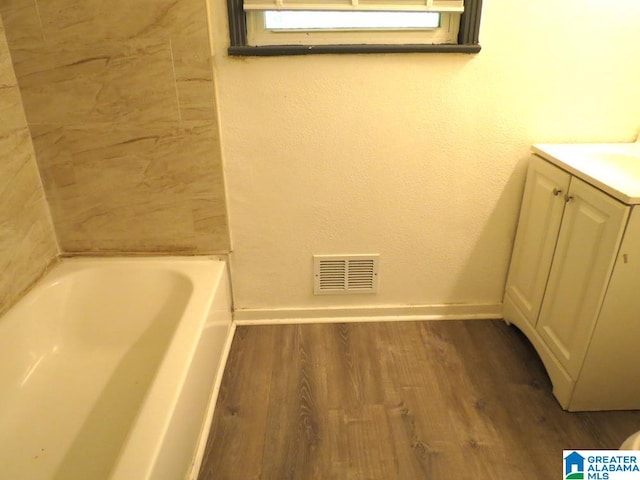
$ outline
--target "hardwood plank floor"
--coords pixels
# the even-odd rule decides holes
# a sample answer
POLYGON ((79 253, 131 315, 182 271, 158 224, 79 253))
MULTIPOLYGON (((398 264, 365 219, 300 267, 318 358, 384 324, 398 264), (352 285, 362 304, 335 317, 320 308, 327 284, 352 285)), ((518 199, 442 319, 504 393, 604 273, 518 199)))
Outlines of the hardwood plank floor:
POLYGON ((539 358, 524 336, 515 328, 498 321, 444 321, 260 326, 238 327, 223 380, 199 480, 299 479, 462 480, 496 480, 518 478, 547 480, 561 477, 562 449, 616 449, 629 434, 640 430, 640 411, 572 413, 563 411, 552 396, 550 383, 539 358))

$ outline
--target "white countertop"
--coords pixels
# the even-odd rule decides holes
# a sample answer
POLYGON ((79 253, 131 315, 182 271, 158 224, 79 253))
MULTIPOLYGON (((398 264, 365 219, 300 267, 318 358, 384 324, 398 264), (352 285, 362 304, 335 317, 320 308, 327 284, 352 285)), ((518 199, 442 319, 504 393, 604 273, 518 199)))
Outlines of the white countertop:
POLYGON ((627 204, 640 204, 640 142, 634 143, 584 144, 538 144, 531 147, 534 153, 621 201, 627 204))

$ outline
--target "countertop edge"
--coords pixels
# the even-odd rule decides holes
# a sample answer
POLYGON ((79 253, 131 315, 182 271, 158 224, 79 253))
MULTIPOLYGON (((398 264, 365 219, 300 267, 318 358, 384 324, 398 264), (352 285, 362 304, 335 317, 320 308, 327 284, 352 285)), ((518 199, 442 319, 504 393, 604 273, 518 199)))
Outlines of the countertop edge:
POLYGON ((605 144, 599 143, 597 144, 535 144, 531 146, 531 151, 535 154, 573 175, 582 180, 592 185, 610 196, 621 202, 631 206, 640 204, 640 197, 630 196, 607 184, 574 166, 563 161, 555 150, 562 149, 568 149, 572 147, 580 148, 599 147, 615 144, 605 144))

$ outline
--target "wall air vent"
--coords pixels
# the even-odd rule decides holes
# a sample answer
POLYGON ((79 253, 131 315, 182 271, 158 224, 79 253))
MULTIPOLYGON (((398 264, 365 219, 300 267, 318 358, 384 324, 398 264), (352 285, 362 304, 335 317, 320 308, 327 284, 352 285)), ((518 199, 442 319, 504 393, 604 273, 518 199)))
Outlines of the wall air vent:
POLYGON ((378 272, 379 254, 370 254, 366 255, 314 255, 314 295, 341 294, 376 293, 378 285, 378 272))

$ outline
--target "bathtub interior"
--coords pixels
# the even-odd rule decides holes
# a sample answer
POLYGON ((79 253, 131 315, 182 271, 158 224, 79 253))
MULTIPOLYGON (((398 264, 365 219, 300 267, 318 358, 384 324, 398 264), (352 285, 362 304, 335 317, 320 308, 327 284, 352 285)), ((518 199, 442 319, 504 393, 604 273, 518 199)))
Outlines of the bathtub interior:
MULTIPOLYGON (((136 448, 130 437, 142 428, 138 426, 146 403, 165 408, 157 422, 170 423, 163 399, 149 399, 160 377, 179 376, 190 366, 167 358, 171 348, 189 353, 191 346, 173 346, 180 334, 185 339, 184 316, 192 307, 196 286, 192 278, 173 268, 137 269, 103 264, 101 269, 76 268, 77 261, 69 273, 63 265, 0 319, 0 347, 10 361, 0 364, 0 446, 1 479, 17 478, 42 479, 109 478, 128 448, 136 448)), ((229 314, 224 317, 227 329, 217 335, 228 334, 229 314)), ((148 465, 139 471, 151 472, 152 466, 148 465)), ((138 474, 124 471, 126 478, 138 474)), ((198 328, 206 330, 205 320, 198 328)))

